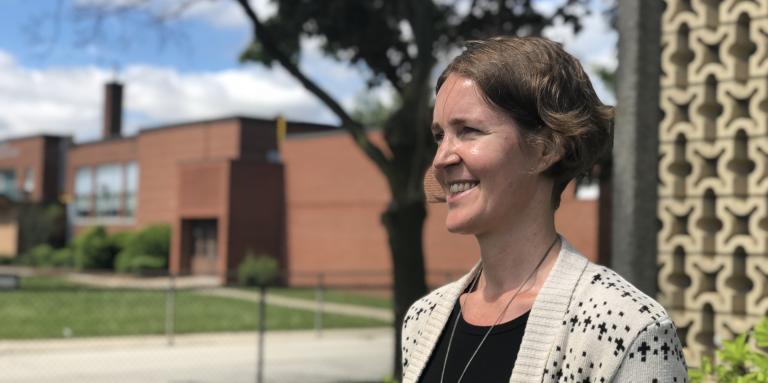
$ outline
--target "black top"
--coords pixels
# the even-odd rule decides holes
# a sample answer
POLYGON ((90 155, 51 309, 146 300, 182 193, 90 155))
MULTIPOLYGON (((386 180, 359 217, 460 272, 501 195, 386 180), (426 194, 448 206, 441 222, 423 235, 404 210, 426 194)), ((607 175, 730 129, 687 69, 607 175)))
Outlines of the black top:
MULTIPOLYGON (((463 383, 478 382, 508 382, 521 344, 529 313, 526 313, 510 321, 496 325, 487 338, 475 356, 462 379, 463 383)), ((456 318, 460 317, 453 339, 445 370, 444 383, 455 383, 458 379, 478 345, 490 326, 477 326, 467 323, 459 314, 459 304, 456 303, 448 321, 444 328, 440 337, 419 381, 423 383, 439 383, 449 340, 456 318)))

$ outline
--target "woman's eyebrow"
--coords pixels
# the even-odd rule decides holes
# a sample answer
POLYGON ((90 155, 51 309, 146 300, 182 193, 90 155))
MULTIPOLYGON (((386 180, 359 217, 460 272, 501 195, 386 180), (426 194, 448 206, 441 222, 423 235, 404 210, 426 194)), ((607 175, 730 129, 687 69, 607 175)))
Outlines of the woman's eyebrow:
POLYGON ((464 118, 458 117, 454 117, 449 120, 449 125, 454 126, 465 125, 466 123, 466 119, 464 118))
MULTIPOLYGON (((460 126, 467 125, 469 120, 469 119, 462 117, 454 117, 449 120, 448 123, 449 126, 460 126)), ((433 122, 431 126, 433 130, 436 129, 442 129, 441 125, 437 122, 433 122)))

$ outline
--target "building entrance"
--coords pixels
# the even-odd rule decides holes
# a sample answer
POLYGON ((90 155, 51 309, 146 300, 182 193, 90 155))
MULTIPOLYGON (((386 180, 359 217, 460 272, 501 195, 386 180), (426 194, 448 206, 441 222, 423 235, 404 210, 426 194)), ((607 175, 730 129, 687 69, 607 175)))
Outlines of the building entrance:
POLYGON ((190 220, 186 222, 186 233, 189 252, 188 253, 192 274, 201 275, 215 275, 217 272, 218 251, 217 220, 213 219, 206 219, 204 220, 190 220))

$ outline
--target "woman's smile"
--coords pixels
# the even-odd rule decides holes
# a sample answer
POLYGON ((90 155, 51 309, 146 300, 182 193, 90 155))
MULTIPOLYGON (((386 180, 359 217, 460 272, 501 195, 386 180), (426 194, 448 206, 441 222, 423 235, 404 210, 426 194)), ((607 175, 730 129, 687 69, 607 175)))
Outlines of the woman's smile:
POLYGON ((456 181, 448 184, 446 192, 446 201, 449 205, 454 204, 459 200, 472 193, 478 188, 479 182, 475 181, 456 181))

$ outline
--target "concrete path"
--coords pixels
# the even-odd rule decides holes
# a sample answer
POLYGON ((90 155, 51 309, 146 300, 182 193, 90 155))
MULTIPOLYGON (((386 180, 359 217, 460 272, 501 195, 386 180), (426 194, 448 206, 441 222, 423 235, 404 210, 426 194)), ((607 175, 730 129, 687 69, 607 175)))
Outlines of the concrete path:
MULTIPOLYGON (((130 288, 155 290, 168 288, 170 284, 169 277, 149 277, 139 278, 128 275, 81 273, 63 273, 58 275, 69 281, 88 286, 106 288, 130 288)), ((218 279, 213 276, 185 276, 175 278, 174 285, 179 289, 196 288, 196 292, 206 295, 239 299, 256 302, 261 299, 257 292, 238 289, 221 287, 218 279)), ((390 309, 386 309, 347 304, 323 302, 323 312, 328 313, 369 318, 392 322, 393 314, 390 309)), ((319 310, 317 301, 289 297, 267 293, 267 304, 296 309, 312 311, 319 310)), ((0 267, 0 274, 4 271, 22 276, 34 275, 35 270, 21 267, 0 267)))
MULTIPOLYGON (((0 341, 0 382, 29 383, 70 382, 85 383, 120 382, 153 383, 237 383, 256 382, 256 333, 229 333, 177 336, 175 346, 167 346, 165 337, 154 336, 32 341, 0 341)), ((392 371, 393 331, 388 329, 328 330, 319 338, 314 331, 268 332, 265 342, 265 354, 264 375, 266 383, 333 382, 379 382, 392 371)))
MULTIPOLYGON (((67 280, 84 285, 97 287, 120 288, 164 289, 169 287, 170 282, 168 277, 140 278, 108 274, 103 275, 84 273, 71 273, 66 276, 67 280)), ((231 288, 219 287, 219 282, 216 277, 204 276, 185 276, 176 278, 174 282, 177 288, 200 288, 194 291, 206 295, 239 299, 256 302, 261 299, 257 292, 231 288)), ((323 312, 336 314, 363 317, 393 322, 393 312, 389 309, 374 308, 357 305, 323 302, 323 312)), ((282 296, 268 293, 267 298, 268 304, 296 309, 315 311, 319 308, 316 301, 282 296)))
MULTIPOLYGON (((103 274, 83 273, 68 273, 63 277, 68 281, 88 286, 107 288, 122 288, 145 289, 167 289, 170 285, 170 278, 166 276, 160 277, 137 277, 129 275, 118 275, 110 273, 103 274)), ((175 278, 174 283, 176 288, 216 287, 222 285, 216 276, 184 276, 175 278)))
MULTIPOLYGON (((393 315, 392 310, 347 304, 324 302, 322 307, 323 313, 329 313, 370 318, 385 321, 393 321, 393 315)), ((318 305, 317 301, 287 297, 268 293, 266 298, 267 304, 296 309, 314 311, 318 309, 318 305)), ((247 291, 243 290, 228 288, 211 288, 207 289, 196 290, 200 293, 213 296, 234 298, 256 302, 260 302, 260 296, 258 292, 247 291)))

